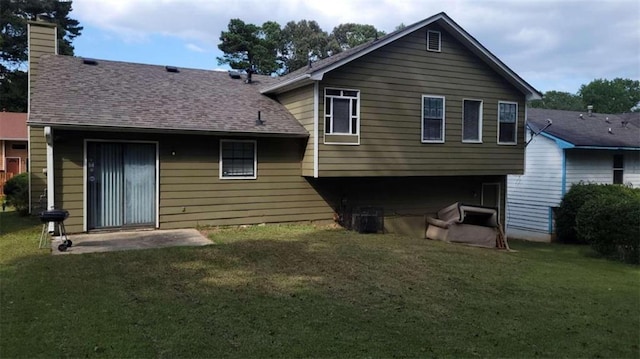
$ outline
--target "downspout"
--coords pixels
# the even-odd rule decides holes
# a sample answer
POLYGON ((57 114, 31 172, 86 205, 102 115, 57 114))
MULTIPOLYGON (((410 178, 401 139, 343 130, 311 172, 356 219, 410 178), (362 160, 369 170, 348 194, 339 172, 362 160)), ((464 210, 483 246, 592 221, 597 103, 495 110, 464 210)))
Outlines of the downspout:
MULTIPOLYGON (((53 130, 49 125, 44 128, 44 133, 46 141, 46 167, 47 189, 47 210, 54 209, 55 205, 54 196, 54 168, 53 145, 53 130)), ((52 224, 50 221, 50 225, 52 224)))
POLYGON ((314 162, 314 178, 318 178, 319 166, 319 145, 318 143, 319 137, 318 133, 319 129, 319 81, 314 81, 314 106, 313 110, 314 122, 314 132, 313 130, 314 142, 313 154, 314 162))
POLYGON ((563 198, 566 193, 566 182, 567 172, 566 165, 567 167, 566 160, 566 149, 562 148, 562 168, 561 189, 561 195, 563 198))

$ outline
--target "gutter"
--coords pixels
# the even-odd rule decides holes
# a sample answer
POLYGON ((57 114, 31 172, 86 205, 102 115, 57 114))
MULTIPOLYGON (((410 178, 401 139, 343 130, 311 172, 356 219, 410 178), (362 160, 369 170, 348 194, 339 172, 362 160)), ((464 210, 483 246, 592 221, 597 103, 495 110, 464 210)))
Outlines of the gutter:
MULTIPOLYGON (((267 94, 275 91, 279 89, 286 88, 289 86, 296 84, 298 82, 304 82, 302 81, 311 79, 311 75, 309 74, 305 74, 285 81, 274 84, 261 90, 260 91, 261 94, 267 94)), ((295 88, 300 86, 296 86, 292 88, 295 88)))
POLYGON ((167 133, 174 134, 195 135, 236 136, 259 137, 297 138, 308 138, 309 134, 305 129, 304 132, 258 132, 236 131, 221 131, 192 129, 178 129, 164 128, 160 129, 156 128, 134 127, 109 126, 103 125, 96 126, 92 125, 82 125, 66 123, 29 122, 29 125, 44 126, 46 127, 53 126, 58 129, 85 131, 98 131, 121 132, 166 134, 167 133))

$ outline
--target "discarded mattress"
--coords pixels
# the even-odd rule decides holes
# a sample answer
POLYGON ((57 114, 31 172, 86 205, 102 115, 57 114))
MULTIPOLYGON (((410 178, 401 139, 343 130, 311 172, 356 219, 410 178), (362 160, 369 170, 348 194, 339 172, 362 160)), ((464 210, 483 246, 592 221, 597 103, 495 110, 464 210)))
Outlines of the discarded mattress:
POLYGON ((442 209, 437 212, 437 218, 431 217, 426 218, 427 229, 426 236, 429 239, 460 243, 491 248, 501 248, 508 249, 506 239, 502 232, 498 219, 498 214, 496 209, 487 207, 467 205, 457 202, 442 209))

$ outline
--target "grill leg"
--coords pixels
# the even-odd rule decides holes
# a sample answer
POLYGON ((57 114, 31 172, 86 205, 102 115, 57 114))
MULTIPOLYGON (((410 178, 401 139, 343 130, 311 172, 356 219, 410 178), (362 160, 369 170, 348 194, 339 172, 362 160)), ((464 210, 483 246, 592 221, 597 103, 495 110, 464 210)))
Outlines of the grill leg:
POLYGON ((49 238, 48 235, 48 228, 49 222, 44 222, 46 223, 43 223, 39 244, 39 249, 45 248, 49 238))
POLYGON ((58 222, 58 229, 61 242, 62 241, 68 241, 68 238, 66 234, 66 230, 63 222, 58 222))

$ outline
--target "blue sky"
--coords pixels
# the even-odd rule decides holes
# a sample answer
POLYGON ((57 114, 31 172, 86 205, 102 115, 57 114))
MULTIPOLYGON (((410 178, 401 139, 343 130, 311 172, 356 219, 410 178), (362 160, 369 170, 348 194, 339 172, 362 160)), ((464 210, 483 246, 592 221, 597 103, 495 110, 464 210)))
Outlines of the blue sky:
POLYGON ((557 90, 576 93, 580 86, 596 78, 612 79, 616 77, 640 80, 640 1, 634 0, 583 1, 527 0, 347 0, 337 1, 253 0, 73 0, 72 18, 78 19, 85 30, 74 42, 76 56, 113 60, 206 69, 227 68, 218 64, 216 58, 222 55, 218 48, 220 32, 225 30, 230 19, 235 18, 259 25, 267 21, 277 21, 282 27, 289 21, 316 20, 327 33, 341 23, 351 22, 375 25, 380 30, 391 32, 399 23, 410 24, 443 11, 539 91, 557 90))

